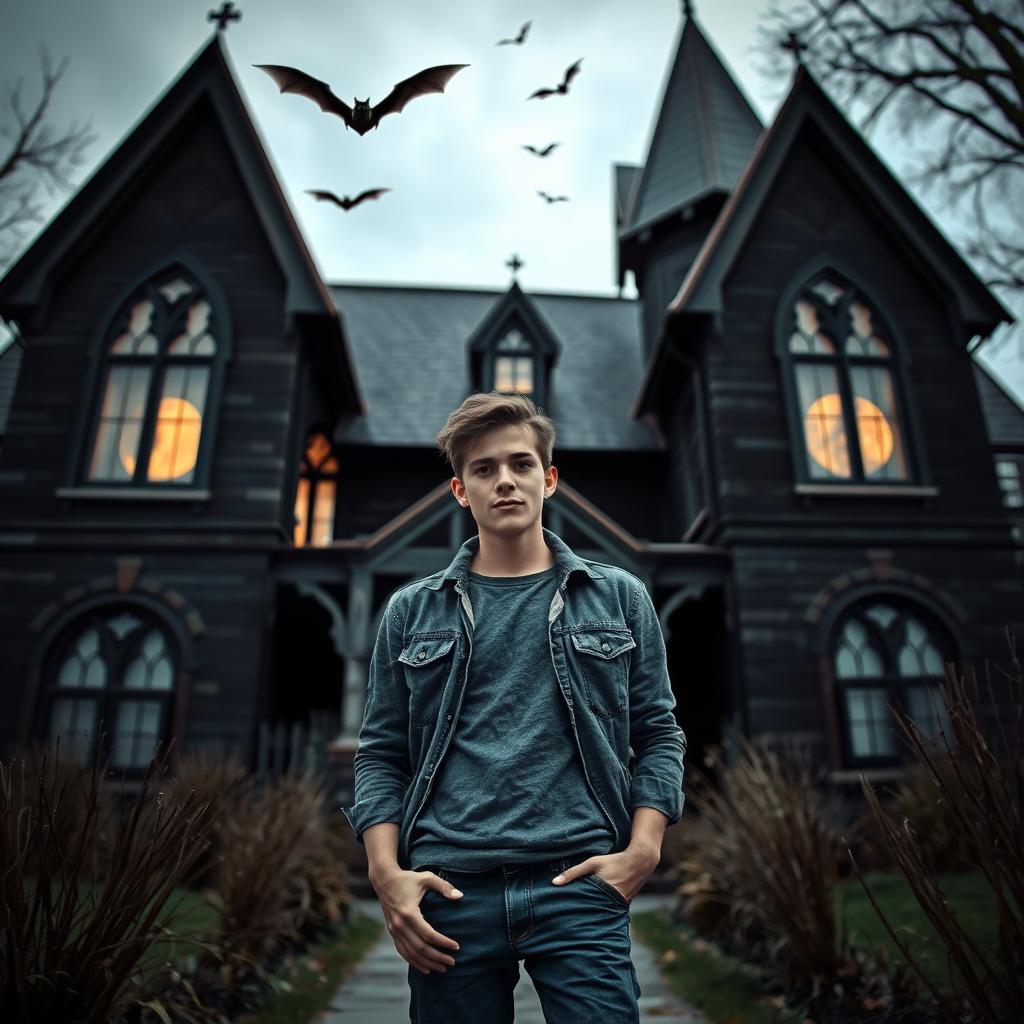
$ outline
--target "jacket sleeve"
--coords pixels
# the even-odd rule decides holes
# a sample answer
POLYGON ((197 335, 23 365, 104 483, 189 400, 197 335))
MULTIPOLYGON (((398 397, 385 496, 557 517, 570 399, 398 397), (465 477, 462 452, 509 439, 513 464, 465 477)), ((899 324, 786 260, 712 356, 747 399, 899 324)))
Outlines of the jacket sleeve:
POLYGON ((369 826, 383 822, 401 823, 404 795, 412 778, 408 750, 408 693, 398 660, 402 636, 401 621, 396 608, 396 595, 391 596, 382 618, 369 666, 365 705, 354 761, 354 804, 341 809, 359 842, 363 842, 362 833, 369 826))
POLYGON ((683 761, 687 746, 686 738, 673 713, 676 703, 669 678, 664 639, 651 597, 642 582, 636 579, 629 620, 636 647, 632 652, 629 680, 629 714, 630 742, 637 759, 631 785, 631 811, 640 806, 649 806, 661 811, 672 825, 681 818, 684 799, 682 788, 683 761))

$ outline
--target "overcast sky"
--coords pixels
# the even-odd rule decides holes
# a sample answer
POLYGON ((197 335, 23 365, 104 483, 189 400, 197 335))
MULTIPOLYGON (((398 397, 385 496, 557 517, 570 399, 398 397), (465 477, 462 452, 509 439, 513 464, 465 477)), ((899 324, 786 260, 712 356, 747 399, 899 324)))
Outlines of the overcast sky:
MULTIPOLYGON (((504 263, 514 251, 525 262, 518 279, 525 290, 615 294, 612 165, 643 161, 682 21, 680 0, 559 0, 545 4, 499 0, 238 0, 243 19, 227 28, 227 43, 236 78, 316 262, 326 280, 506 288, 511 277, 504 263), (303 97, 282 94, 256 63, 293 65, 326 82, 340 98, 381 100, 398 81, 430 65, 468 63, 449 83, 444 94, 419 97, 362 138, 303 97), (378 185, 394 190, 347 213, 304 194, 310 187, 351 195, 378 185), (536 88, 558 84, 568 64, 584 59, 568 95, 526 101, 536 88), (497 39, 514 36, 527 19, 533 22, 524 46, 495 46, 497 39), (543 146, 556 140, 561 146, 541 160, 519 148, 523 143, 543 146), (569 195, 570 202, 548 205, 535 192, 569 195)), ((39 94, 39 44, 45 44, 54 58, 71 57, 51 110, 57 127, 88 118, 97 137, 75 179, 82 183, 106 160, 210 37, 209 0, 1 0, 0 76, 7 85, 21 77, 25 107, 39 94)), ((698 20, 765 124, 773 117, 789 83, 764 75, 764 58, 755 52, 758 22, 769 0, 697 0, 698 20)), ((996 370, 1024 395, 1024 377, 1016 344, 1002 344, 996 370)), ((896 146, 872 139, 880 154, 898 170, 901 156, 896 146)), ((920 197, 940 226, 954 238, 957 227, 920 197)), ((47 203, 48 220, 68 201, 60 194, 47 203)), ((0 125, 10 126, 5 107, 0 125)))

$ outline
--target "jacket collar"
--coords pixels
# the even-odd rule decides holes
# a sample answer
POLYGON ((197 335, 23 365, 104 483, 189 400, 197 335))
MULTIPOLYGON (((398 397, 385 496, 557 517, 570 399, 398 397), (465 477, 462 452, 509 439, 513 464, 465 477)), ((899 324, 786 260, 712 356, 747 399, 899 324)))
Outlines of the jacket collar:
MULTIPOLYGON (((575 572, 583 572, 592 579, 604 579, 603 575, 581 558, 575 554, 569 546, 550 530, 542 527, 542 532, 545 542, 554 555, 559 579, 559 586, 563 588, 569 576, 575 572)), ((451 581, 464 590, 470 562, 479 549, 479 535, 475 535, 464 542, 444 573, 423 586, 433 590, 439 590, 444 583, 451 581)))

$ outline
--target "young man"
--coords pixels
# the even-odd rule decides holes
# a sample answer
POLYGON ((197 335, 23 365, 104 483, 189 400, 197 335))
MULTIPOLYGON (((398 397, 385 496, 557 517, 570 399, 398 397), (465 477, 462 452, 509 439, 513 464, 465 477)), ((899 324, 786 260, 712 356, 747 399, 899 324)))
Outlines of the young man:
POLYGON ((369 875, 397 950, 407 962, 412 1024, 504 1024, 513 1020, 513 991, 523 959, 550 1024, 636 1024, 640 988, 630 959, 629 904, 659 862, 664 829, 681 818, 685 734, 676 722, 660 625, 643 582, 621 568, 581 558, 542 524, 543 501, 555 492, 558 475, 552 461, 555 427, 526 397, 494 392, 469 396, 450 417, 436 439, 451 463, 453 498, 472 513, 479 534, 465 542, 447 569, 398 590, 387 603, 371 661, 365 709, 355 761, 355 802, 343 811, 367 851, 369 875))

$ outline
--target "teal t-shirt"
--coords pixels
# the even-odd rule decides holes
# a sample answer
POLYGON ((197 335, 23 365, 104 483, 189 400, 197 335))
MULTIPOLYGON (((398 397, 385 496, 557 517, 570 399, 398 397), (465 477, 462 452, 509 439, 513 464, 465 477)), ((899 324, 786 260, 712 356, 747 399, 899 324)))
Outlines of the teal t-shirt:
POLYGON ((586 783, 567 708, 552 666, 548 636, 548 611, 557 585, 555 566, 541 572, 517 577, 489 577, 469 572, 469 594, 474 616, 473 647, 466 688, 457 723, 428 801, 414 824, 410 844, 410 867, 440 866, 462 871, 482 871, 505 864, 570 857, 579 859, 612 852, 612 829, 586 783))

